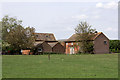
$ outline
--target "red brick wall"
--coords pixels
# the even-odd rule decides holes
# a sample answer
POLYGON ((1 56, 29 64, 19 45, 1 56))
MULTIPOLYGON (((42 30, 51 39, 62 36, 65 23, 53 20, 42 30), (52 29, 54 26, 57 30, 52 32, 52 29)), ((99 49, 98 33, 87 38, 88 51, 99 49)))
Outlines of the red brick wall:
POLYGON ((22 50, 22 54, 25 55, 29 55, 30 51, 31 50, 22 50))
POLYGON ((69 42, 67 43, 66 44, 66 52, 64 53, 69 54, 70 54, 70 47, 74 47, 74 51, 76 54, 79 50, 79 47, 76 42, 69 42), (72 46, 72 44, 73 44, 73 45, 72 46))

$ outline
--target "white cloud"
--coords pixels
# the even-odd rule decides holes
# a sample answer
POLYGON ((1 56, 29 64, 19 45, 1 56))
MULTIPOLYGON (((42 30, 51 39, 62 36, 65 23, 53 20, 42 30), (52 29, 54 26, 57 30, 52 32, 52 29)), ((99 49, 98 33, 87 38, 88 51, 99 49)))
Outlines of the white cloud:
POLYGON ((117 29, 115 28, 109 27, 104 30, 109 32, 110 31, 117 31, 117 29))
POLYGON ((102 3, 98 3, 97 2, 96 7, 100 8, 98 7, 103 7, 103 4, 102 3))
POLYGON ((87 15, 83 14, 82 15, 72 16, 72 18, 81 19, 87 19, 89 17, 87 15))
POLYGON ((73 31, 74 29, 75 28, 68 27, 67 26, 65 30, 68 31, 73 31))
POLYGON ((109 2, 105 4, 106 3, 102 4, 104 3, 97 3, 96 6, 97 8, 101 8, 110 9, 116 9, 118 7, 118 3, 114 1, 110 2, 109 2))
POLYGON ((105 31, 112 31, 112 28, 110 27, 105 29, 107 30, 105 31))
POLYGON ((98 15, 95 16, 93 16, 93 18, 98 19, 101 17, 98 15))
POLYGON ((111 3, 108 3, 103 7, 108 8, 117 8, 118 4, 119 3, 113 2, 109 2, 111 3))

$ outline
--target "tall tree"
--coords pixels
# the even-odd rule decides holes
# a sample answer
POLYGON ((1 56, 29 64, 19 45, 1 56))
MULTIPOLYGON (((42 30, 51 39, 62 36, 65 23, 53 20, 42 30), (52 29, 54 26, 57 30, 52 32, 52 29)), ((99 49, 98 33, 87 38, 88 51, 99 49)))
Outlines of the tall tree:
POLYGON ((92 25, 90 25, 86 22, 80 22, 80 24, 75 28, 75 32, 77 35, 76 41, 81 43, 79 43, 80 51, 80 52, 87 53, 93 53, 93 41, 92 43, 91 39, 93 36, 95 32, 95 29, 92 29, 91 26, 92 25))
POLYGON ((34 34, 32 34, 36 31, 35 30, 32 26, 32 28, 29 27, 25 28, 22 26, 22 21, 20 20, 18 20, 14 18, 7 16, 3 17, 3 18, 1 22, 2 24, 2 31, 3 37, 2 38, 3 42, 9 46, 11 48, 15 50, 17 50, 31 48, 34 46, 34 40, 35 42, 34 34))
POLYGON ((33 34, 34 32, 34 28, 32 28, 28 27, 24 29, 23 27, 19 25, 20 26, 18 26, 10 31, 8 34, 8 36, 6 38, 8 43, 15 49, 19 50, 20 49, 24 49, 31 48, 35 45, 33 44, 35 40, 34 39, 34 34, 33 34))
POLYGON ((6 38, 8 34, 8 32, 16 27, 18 26, 16 25, 21 25, 22 23, 22 21, 20 20, 15 19, 17 18, 10 17, 7 15, 3 17, 1 22, 0 22, 2 26, 2 40, 6 41, 6 38))

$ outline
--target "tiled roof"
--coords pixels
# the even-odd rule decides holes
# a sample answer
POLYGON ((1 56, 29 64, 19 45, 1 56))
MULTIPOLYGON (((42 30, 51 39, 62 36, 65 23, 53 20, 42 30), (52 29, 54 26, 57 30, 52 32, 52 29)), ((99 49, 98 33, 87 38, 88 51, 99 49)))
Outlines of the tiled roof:
POLYGON ((34 33, 35 35, 36 40, 41 41, 56 41, 55 36, 54 38, 54 34, 50 33, 34 33))
MULTIPOLYGON (((69 39, 66 40, 69 41, 76 41, 76 39, 78 35, 77 34, 73 34, 69 39)), ((95 33, 94 36, 89 40, 95 40, 100 34, 104 34, 101 32, 97 32, 99 33, 95 33)))
POLYGON ((99 32, 95 34, 92 38, 92 40, 95 40, 100 34, 104 34, 101 32, 99 32))

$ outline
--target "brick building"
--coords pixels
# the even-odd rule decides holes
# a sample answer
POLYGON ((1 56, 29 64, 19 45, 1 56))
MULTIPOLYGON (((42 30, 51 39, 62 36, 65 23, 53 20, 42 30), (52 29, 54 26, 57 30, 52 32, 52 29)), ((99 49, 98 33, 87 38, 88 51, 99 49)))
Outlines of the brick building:
MULTIPOLYGON (((97 33, 95 33, 95 34, 91 39, 92 43, 93 41, 94 47, 93 46, 94 49, 94 53, 99 54, 109 53, 109 39, 101 32, 97 33)), ((73 34, 71 37, 63 42, 60 43, 64 46, 65 46, 65 53, 68 54, 74 54, 78 52, 80 48, 79 49, 78 42, 76 42, 76 40, 77 34, 73 34)))

